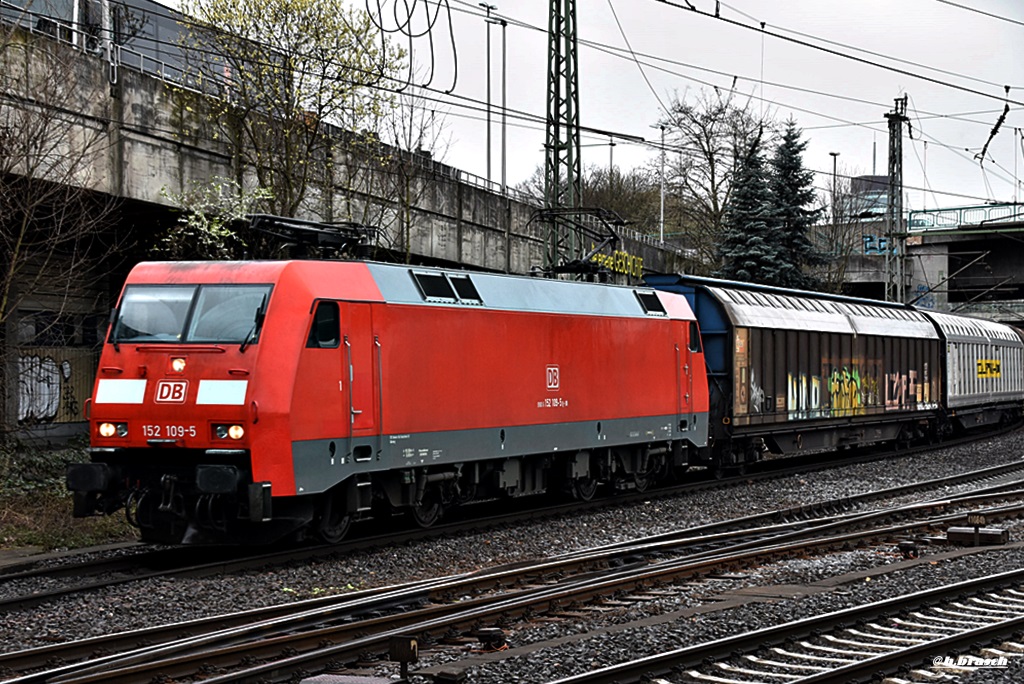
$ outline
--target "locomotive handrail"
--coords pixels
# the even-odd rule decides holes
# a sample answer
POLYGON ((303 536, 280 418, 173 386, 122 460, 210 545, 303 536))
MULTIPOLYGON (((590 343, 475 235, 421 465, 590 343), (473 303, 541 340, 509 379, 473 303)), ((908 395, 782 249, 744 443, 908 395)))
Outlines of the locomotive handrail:
POLYGON ((382 348, 379 336, 374 335, 374 343, 376 348, 378 384, 377 393, 377 407, 378 411, 377 430, 377 456, 379 457, 383 449, 383 436, 384 432, 383 423, 383 386, 382 353, 382 348))
POLYGON ((348 376, 347 380, 347 393, 350 425, 349 433, 350 443, 353 436, 355 416, 360 412, 355 409, 353 405, 353 395, 352 391, 353 375, 353 371, 351 355, 351 346, 348 335, 344 335, 344 339, 346 362, 347 372, 348 376))

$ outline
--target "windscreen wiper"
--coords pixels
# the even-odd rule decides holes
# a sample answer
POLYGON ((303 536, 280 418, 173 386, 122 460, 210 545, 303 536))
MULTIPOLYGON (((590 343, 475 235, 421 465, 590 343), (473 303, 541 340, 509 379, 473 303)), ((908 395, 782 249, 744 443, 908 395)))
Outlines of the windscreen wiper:
POLYGON ((267 295, 264 294, 260 304, 255 313, 253 326, 243 341, 240 346, 240 352, 244 353, 247 347, 258 335, 264 321, 266 313, 267 295))

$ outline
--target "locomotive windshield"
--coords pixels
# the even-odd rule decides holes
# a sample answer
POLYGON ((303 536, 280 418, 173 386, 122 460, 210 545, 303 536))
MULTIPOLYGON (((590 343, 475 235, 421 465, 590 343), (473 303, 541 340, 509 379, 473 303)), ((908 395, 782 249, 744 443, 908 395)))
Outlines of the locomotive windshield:
POLYGON ((189 343, 218 343, 251 344, 257 341, 259 323, 265 310, 272 285, 131 285, 126 288, 110 338, 111 343, 154 342, 189 343))

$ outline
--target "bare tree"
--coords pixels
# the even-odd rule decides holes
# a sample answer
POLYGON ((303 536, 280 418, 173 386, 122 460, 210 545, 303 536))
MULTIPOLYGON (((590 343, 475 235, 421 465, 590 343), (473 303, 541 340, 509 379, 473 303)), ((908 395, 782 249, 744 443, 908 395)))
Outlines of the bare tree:
POLYGON ((656 234, 659 226, 660 208, 659 180, 650 169, 638 168, 622 172, 617 169, 593 166, 585 169, 581 185, 584 205, 590 207, 596 207, 613 211, 627 223, 640 232, 656 234))
POLYGON ((362 131, 393 104, 390 92, 405 56, 382 39, 366 13, 341 0, 186 0, 181 7, 187 17, 183 39, 190 80, 203 92, 218 92, 219 97, 211 98, 181 90, 181 98, 199 100, 216 125, 215 137, 227 142, 238 163, 238 180, 252 172, 256 186, 270 190, 269 211, 294 218, 313 191, 328 191, 332 181, 324 172, 336 145, 331 130, 362 131))
POLYGON ((389 250, 393 255, 404 251, 404 261, 411 260, 415 209, 423 203, 437 174, 451 169, 441 164, 449 145, 443 112, 437 112, 436 107, 423 98, 416 86, 410 86, 393 97, 393 107, 381 110, 369 123, 372 130, 349 136, 345 153, 340 159, 335 154, 334 163, 341 166, 341 182, 337 190, 344 196, 347 213, 344 218, 376 227, 375 246, 389 250))
POLYGON ((717 248, 722 234, 727 204, 731 193, 736 164, 737 151, 745 149, 755 137, 761 133, 763 142, 769 144, 770 121, 757 115, 731 91, 724 95, 716 90, 712 93, 703 90, 692 103, 676 98, 671 104, 669 113, 659 124, 665 127, 668 160, 666 173, 670 194, 667 199, 666 220, 678 242, 692 254, 695 272, 707 274, 717 267, 717 248))
MULTIPOLYGON (((657 233, 660 209, 660 199, 657 172, 647 168, 635 168, 624 171, 597 166, 588 166, 584 169, 581 185, 583 206, 613 211, 640 232, 657 233)), ((516 186, 519 192, 535 199, 538 205, 543 204, 545 186, 543 166, 537 166, 530 177, 516 186)))
POLYGON ((848 280, 855 256, 862 252, 863 231, 862 217, 863 199, 852 194, 850 177, 845 174, 841 177, 837 176, 834 187, 820 197, 821 214, 824 218, 813 232, 812 240, 817 248, 826 258, 814 270, 813 274, 826 292, 841 293, 848 280))
POLYGON ((7 24, 0 24, 0 350, 1 394, 0 427, 5 433, 18 426, 53 420, 53 380, 63 392, 60 377, 54 377, 57 360, 40 376, 38 363, 22 353, 27 346, 63 346, 96 338, 96 330, 83 330, 83 314, 94 313, 109 293, 96 290, 94 266, 111 250, 118 203, 101 191, 106 180, 99 173, 109 149, 108 133, 101 121, 71 113, 90 110, 88 102, 100 99, 107 85, 104 78, 94 93, 79 75, 82 56, 69 46, 7 24), (49 393, 42 400, 37 393, 49 393))

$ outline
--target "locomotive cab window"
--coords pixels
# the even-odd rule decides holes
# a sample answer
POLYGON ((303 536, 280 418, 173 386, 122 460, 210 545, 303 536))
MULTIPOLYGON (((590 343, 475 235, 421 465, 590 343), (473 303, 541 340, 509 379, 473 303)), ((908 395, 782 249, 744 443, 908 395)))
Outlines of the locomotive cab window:
POLYGON ((266 309, 272 285, 175 285, 171 286, 133 285, 126 287, 110 336, 111 343, 234 343, 251 344, 256 341, 266 309))
POLYGON ((198 291, 186 339, 191 342, 242 343, 246 341, 250 344, 255 343, 266 307, 270 286, 253 286, 220 285, 216 286, 201 286, 198 291))
POLYGON ((111 342, 176 342, 181 341, 185 323, 196 288, 195 286, 128 286, 125 291, 111 334, 111 342))
POLYGON ((307 348, 338 348, 340 341, 340 320, 338 302, 320 301, 316 307, 307 343, 307 348))

